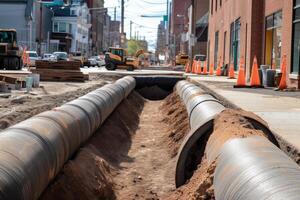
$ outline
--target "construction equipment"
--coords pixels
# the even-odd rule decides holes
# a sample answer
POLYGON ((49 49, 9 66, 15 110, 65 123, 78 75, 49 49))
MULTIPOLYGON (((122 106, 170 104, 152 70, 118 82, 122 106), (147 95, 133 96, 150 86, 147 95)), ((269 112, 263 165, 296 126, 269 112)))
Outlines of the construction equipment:
POLYGON ((189 57, 189 56, 185 54, 181 54, 181 53, 177 55, 176 56, 176 65, 186 65, 187 61, 188 63, 189 57))
POLYGON ((21 69, 23 64, 22 63, 21 55, 22 55, 20 50, 17 44, 17 34, 15 29, 0 29, 0 69, 13 70, 19 70, 21 69))
POLYGON ((138 57, 143 54, 144 54, 144 51, 142 50, 138 50, 135 55, 134 57, 130 57, 125 49, 121 48, 110 47, 108 53, 107 51, 105 55, 106 69, 109 70, 116 70, 117 68, 122 69, 126 69, 129 71, 133 71, 133 70, 138 68, 139 64, 138 57))

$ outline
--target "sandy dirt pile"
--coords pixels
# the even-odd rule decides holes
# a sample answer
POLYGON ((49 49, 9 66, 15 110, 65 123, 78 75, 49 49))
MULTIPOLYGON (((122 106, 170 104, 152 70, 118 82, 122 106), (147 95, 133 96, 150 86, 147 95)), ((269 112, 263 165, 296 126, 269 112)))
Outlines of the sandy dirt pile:
MULTIPOLYGON (((87 93, 97 89, 105 84, 105 82, 100 81, 94 84, 87 87, 81 88, 80 87, 74 91, 69 92, 65 92, 61 94, 51 95, 42 95, 44 96, 26 94, 26 95, 19 96, 15 98, 9 99, 1 99, 0 104, 0 130, 4 129, 17 123, 33 116, 42 112, 50 110, 53 108, 60 106, 65 103, 72 100, 84 95, 87 93)), ((56 89, 59 90, 59 88, 56 89)))
POLYGON ((216 164, 216 158, 221 148, 225 142, 232 138, 242 138, 256 135, 259 136, 265 136, 263 132, 259 130, 254 129, 251 123, 244 117, 247 113, 236 110, 227 109, 220 114, 216 119, 214 125, 214 130, 212 134, 209 138, 206 144, 205 153, 200 164, 192 177, 187 184, 179 188, 173 193, 169 195, 166 199, 183 199, 181 200, 190 199, 195 199, 199 200, 210 199, 214 199, 213 180, 213 176, 216 164), (208 159, 208 154, 210 158, 214 158, 210 161, 208 159))
POLYGON ((181 144, 188 133, 190 129, 189 125, 189 121, 188 114, 186 110, 185 106, 181 100, 179 94, 178 96, 177 92, 174 92, 166 98, 163 103, 161 107, 161 110, 165 116, 166 117, 162 120, 169 125, 169 131, 168 135, 164 138, 168 145, 169 151, 172 157, 175 157, 177 154, 181 144))

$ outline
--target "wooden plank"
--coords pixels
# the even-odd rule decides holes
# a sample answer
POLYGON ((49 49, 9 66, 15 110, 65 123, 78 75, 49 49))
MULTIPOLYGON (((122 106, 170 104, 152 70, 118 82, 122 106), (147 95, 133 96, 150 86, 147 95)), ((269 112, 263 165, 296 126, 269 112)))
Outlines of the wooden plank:
POLYGON ((17 80, 18 79, 13 77, 0 75, 0 81, 1 81, 12 84, 16 84, 17 80))

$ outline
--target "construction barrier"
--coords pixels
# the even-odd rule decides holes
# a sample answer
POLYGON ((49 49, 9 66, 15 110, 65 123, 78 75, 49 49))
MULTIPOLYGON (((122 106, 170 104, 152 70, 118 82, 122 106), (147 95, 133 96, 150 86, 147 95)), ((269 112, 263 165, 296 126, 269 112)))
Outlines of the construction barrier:
POLYGON ((50 111, 45 112, 28 119, 1 132, 0 137, 0 199, 23 199, 25 200, 38 199, 48 184, 52 181, 62 168, 64 164, 83 143, 88 139, 113 111, 122 100, 128 96, 131 91, 135 88, 136 83, 134 78, 130 77, 126 77, 117 81, 113 84, 109 84, 84 96, 63 105, 50 111))

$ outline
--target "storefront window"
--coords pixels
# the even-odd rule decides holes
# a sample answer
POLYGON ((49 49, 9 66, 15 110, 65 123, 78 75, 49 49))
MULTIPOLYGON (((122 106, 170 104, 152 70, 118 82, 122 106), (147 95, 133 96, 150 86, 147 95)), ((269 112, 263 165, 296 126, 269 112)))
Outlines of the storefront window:
POLYGON ((300 0, 295 0, 294 3, 294 7, 293 26, 293 42, 292 59, 292 63, 291 72, 295 74, 299 74, 300 62, 300 0))
POLYGON ((240 32, 241 24, 240 19, 237 19, 236 21, 231 24, 230 33, 230 63, 233 63, 235 71, 238 70, 238 65, 240 57, 240 32))
POLYGON ((269 65, 273 65, 277 68, 275 69, 280 69, 281 57, 282 36, 282 13, 281 11, 271 15, 266 18, 266 29, 265 34, 266 32, 265 47, 265 64, 269 65))
POLYGON ((215 42, 214 57, 214 65, 216 69, 218 65, 218 48, 219 44, 218 46, 219 40, 219 32, 216 32, 215 35, 215 42))

